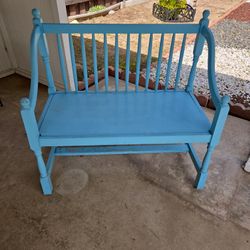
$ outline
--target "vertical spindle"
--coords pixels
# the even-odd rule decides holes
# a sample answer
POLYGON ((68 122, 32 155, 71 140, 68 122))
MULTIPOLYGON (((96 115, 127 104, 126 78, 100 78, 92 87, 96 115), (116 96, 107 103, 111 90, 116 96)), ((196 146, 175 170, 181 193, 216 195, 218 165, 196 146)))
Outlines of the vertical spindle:
POLYGON ((87 67, 88 67, 87 63, 86 54, 85 43, 84 34, 81 34, 81 48, 82 58, 83 70, 83 74, 85 87, 85 91, 88 92, 88 71, 87 67))
POLYGON ((60 66, 62 77, 63 82, 64 86, 66 92, 68 92, 68 87, 66 71, 65 62, 64 54, 63 52, 61 38, 61 34, 57 34, 56 36, 57 40, 58 54, 59 56, 60 66))
POLYGON ((153 34, 150 34, 149 41, 148 49, 147 58, 146 73, 145 91, 149 90, 148 89, 149 82, 150 72, 151 61, 152 51, 153 38, 153 34))
POLYGON ((77 72, 76 67, 75 56, 74 47, 73 43, 72 34, 67 35, 69 36, 69 40, 70 50, 71 59, 73 74, 74 81, 75 91, 78 91, 78 85, 77 72))
POLYGON ((178 66, 176 75, 175 84, 175 90, 178 86, 178 85, 180 78, 180 74, 182 66, 183 59, 184 55, 185 48, 186 38, 186 34, 184 34, 182 42, 182 43, 179 59, 178 66))
POLYGON ((126 72, 125 74, 126 86, 125 90, 128 91, 129 79, 130 63, 130 34, 127 34, 127 38, 126 53, 126 72))
MULTIPOLYGON (((50 64, 49 50, 47 42, 46 34, 42 32, 39 41, 39 48, 40 54, 44 63, 45 67, 46 74, 48 85, 48 93, 50 94, 55 92, 56 90, 56 88, 54 82, 53 76, 50 64)), ((38 26, 40 26, 42 31, 42 27, 41 24, 43 23, 42 19, 40 15, 40 11, 37 9, 32 9, 33 21, 34 28, 38 26)))
POLYGON ((115 81, 116 91, 120 90, 119 89, 119 40, 118 33, 116 33, 115 36, 115 81))
POLYGON ((165 85, 165 90, 167 90, 169 85, 169 81, 171 72, 171 69, 173 54, 175 42, 175 34, 173 34, 172 37, 171 44, 169 52, 169 56, 167 66, 166 72, 165 85))
POLYGON ((161 37, 159 50, 158 57, 157 67, 156 74, 155 88, 156 92, 158 89, 160 76, 161 66, 162 57, 163 49, 164 39, 164 35, 162 32, 161 37))
POLYGON ((138 37, 137 51, 136 62, 136 79, 135 83, 136 87, 135 90, 138 91, 139 83, 140 72, 141 56, 141 34, 139 34, 138 37))
POLYGON ((94 74, 95 90, 96 91, 98 91, 98 75, 97 60, 96 45, 95 35, 93 32, 92 37, 92 52, 93 60, 94 74))
POLYGON ((108 51, 107 38, 107 34, 104 34, 104 66, 105 82, 105 91, 108 91, 108 84, 109 80, 108 69, 108 51))

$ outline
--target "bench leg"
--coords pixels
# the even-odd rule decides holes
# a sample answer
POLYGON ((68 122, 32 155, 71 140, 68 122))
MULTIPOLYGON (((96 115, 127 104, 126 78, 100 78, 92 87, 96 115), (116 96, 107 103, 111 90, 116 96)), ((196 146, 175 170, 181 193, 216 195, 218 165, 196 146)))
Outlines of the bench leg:
POLYGON ((42 189, 44 195, 48 195, 52 194, 53 188, 51 180, 50 175, 47 170, 46 166, 43 159, 41 150, 39 150, 35 152, 36 157, 39 170, 40 174, 40 182, 42 189))
POLYGON ((208 149, 203 160, 202 165, 199 171, 198 172, 195 182, 194 187, 197 189, 203 189, 205 186, 206 181, 207 177, 207 173, 208 171, 209 165, 214 147, 213 147, 209 145, 208 148, 208 149))

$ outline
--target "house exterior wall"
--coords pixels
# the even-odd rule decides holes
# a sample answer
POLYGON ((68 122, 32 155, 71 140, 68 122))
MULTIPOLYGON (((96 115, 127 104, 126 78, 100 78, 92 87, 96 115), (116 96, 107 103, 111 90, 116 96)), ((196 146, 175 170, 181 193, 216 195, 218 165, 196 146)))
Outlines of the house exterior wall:
POLYGON ((6 30, 5 24, 3 21, 1 13, 0 14, 0 78, 8 75, 13 73, 14 71, 15 64, 13 61, 12 63, 10 43, 8 34, 6 30))
MULTIPOLYGON (((14 52, 16 63, 16 67, 15 71, 20 74, 25 76, 30 77, 30 47, 29 45, 30 41, 30 37, 33 25, 32 24, 32 17, 31 12, 32 8, 40 8, 42 18, 47 22, 58 22, 63 21, 62 18, 67 20, 64 0, 21 0, 9 0, 7 1, 1 1, 0 6, 2 17, 4 21, 8 34, 14 52), (59 13, 58 6, 59 4, 61 13, 59 13), (65 17, 61 12, 65 11, 65 17)), ((52 69, 55 82, 58 85, 61 81, 61 76, 58 57, 57 52, 56 39, 52 37, 48 37, 48 43, 50 52, 51 64, 52 69)), ((46 84, 46 76, 44 67, 42 62, 40 58, 39 67, 39 78, 40 82, 46 84)))

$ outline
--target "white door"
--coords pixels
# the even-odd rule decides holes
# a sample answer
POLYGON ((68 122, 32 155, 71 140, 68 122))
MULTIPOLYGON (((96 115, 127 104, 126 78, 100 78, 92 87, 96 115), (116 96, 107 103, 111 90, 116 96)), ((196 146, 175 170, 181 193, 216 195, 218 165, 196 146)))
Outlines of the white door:
POLYGON ((12 73, 12 65, 10 61, 8 53, 7 48, 1 35, 0 38, 0 77, 3 77, 11 73, 12 73))
POLYGON ((0 14, 0 78, 3 77, 4 77, 15 72, 15 59, 13 59, 13 54, 9 39, 7 32, 5 28, 5 25, 2 18, 1 13, 0 14))

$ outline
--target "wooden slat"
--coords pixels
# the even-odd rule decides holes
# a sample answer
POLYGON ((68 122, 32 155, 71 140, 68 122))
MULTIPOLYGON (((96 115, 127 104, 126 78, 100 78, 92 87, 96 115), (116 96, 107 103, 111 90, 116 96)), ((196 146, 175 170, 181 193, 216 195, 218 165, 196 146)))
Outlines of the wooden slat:
POLYGON ((138 91, 139 82, 140 72, 141 56, 141 34, 139 34, 138 37, 137 53, 136 60, 136 80, 135 82, 136 86, 135 90, 138 91))
POLYGON ((179 59, 178 66, 176 75, 175 84, 175 90, 178 86, 179 80, 180 80, 180 76, 182 65, 184 54, 185 48, 186 38, 186 34, 184 34, 182 42, 182 43, 179 59))
POLYGON ((158 59, 156 73, 155 89, 156 91, 158 90, 160 75, 161 67, 162 57, 163 49, 164 39, 164 35, 162 32, 161 36, 160 45, 158 55, 158 59))
POLYGON ((150 72, 151 61, 152 51, 153 38, 153 34, 150 34, 149 41, 148 49, 147 60, 146 72, 146 76, 145 91, 149 90, 148 89, 149 82, 150 72))
POLYGON ((172 33, 176 33, 174 34, 180 33, 184 34, 191 33, 198 33, 199 29, 199 25, 195 24, 184 24, 186 25, 180 24, 141 24, 60 24, 42 23, 44 33, 48 33, 92 33, 90 34, 97 33, 110 33, 117 34, 115 33, 124 34, 130 33, 142 34, 155 33, 153 34, 172 33))
POLYGON ((142 154, 151 153, 149 154, 156 153, 163 153, 184 152, 188 152, 188 147, 184 144, 179 144, 181 145, 175 144, 172 144, 168 145, 139 145, 141 146, 134 145, 110 146, 88 147, 62 147, 56 148, 55 156, 56 155, 60 156, 79 155, 95 155, 126 154, 142 154))
POLYGON ((63 50, 62 48, 61 35, 59 34, 56 35, 57 39, 58 54, 59 56, 60 66, 62 77, 63 82, 66 93, 68 90, 68 85, 66 72, 67 72, 65 64, 65 60, 63 50))
POLYGON ((84 34, 81 34, 81 50, 82 56, 83 72, 83 76, 85 87, 85 91, 88 92, 88 71, 87 67, 88 67, 87 63, 86 54, 85 43, 84 34))
POLYGON ((169 81, 171 72, 171 68, 173 55, 175 42, 175 34, 173 34, 172 37, 171 44, 170 48, 168 61, 167 66, 166 72, 165 85, 165 90, 167 90, 169 85, 169 81))
POLYGON ((59 146, 63 145, 68 146, 87 146, 110 145, 133 144, 136 140, 136 144, 148 144, 183 143, 208 143, 211 139, 211 135, 207 134, 203 134, 201 135, 197 134, 198 135, 172 135, 150 136, 141 136, 127 137, 123 136, 117 137, 100 137, 94 138, 96 137, 84 138, 67 138, 57 137, 59 138, 53 137, 41 137, 39 141, 42 147, 49 146, 49 147, 54 146, 59 146))
POLYGON ((125 75, 126 74, 125 78, 126 82, 126 91, 128 91, 129 79, 130 63, 130 34, 127 34, 127 38, 126 53, 126 71, 125 75))
POLYGON ((78 91, 78 85, 77 72, 75 60, 75 56, 74 47, 73 43, 72 34, 69 34, 69 39, 70 51, 71 59, 73 74, 74 81, 75 91, 78 91))
POLYGON ((92 50, 93 62, 94 74, 95 90, 96 91, 98 91, 98 74, 97 59, 96 43, 95 34, 92 34, 92 50))
POLYGON ((48 46, 47 42, 46 35, 42 35, 40 39, 39 47, 40 53, 41 56, 45 66, 46 71, 46 75, 48 83, 48 90, 49 94, 54 93, 56 90, 55 86, 52 72, 50 64, 50 59, 48 46))
POLYGON ((115 36, 115 79, 116 91, 120 90, 119 89, 119 38, 117 33, 115 36))
POLYGON ((104 66, 105 82, 105 90, 108 91, 109 73, 108 75, 108 49, 107 40, 107 36, 108 35, 104 34, 104 66))

